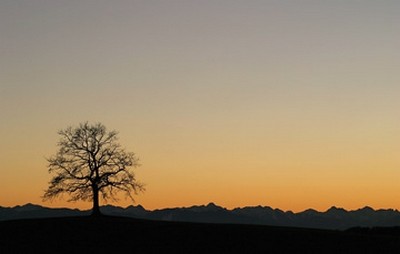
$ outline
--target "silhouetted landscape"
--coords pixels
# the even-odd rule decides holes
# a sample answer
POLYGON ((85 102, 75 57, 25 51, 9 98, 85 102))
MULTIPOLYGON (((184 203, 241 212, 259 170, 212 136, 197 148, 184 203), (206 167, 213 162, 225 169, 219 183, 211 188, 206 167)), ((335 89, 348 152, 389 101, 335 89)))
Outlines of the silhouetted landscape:
MULTIPOLYGON (((131 217, 131 218, 166 221, 192 222, 213 223, 238 224, 247 224, 279 226, 340 230, 344 230, 356 227, 387 227, 400 226, 400 212, 392 209, 385 209, 375 210, 369 207, 364 208, 352 211, 347 211, 341 208, 333 207, 324 212, 321 212, 311 209, 296 213, 289 211, 284 211, 266 206, 246 207, 229 210, 212 203, 206 205, 178 208, 170 208, 151 211, 146 209, 141 206, 131 206, 124 208, 109 205, 101 207, 102 214, 112 216, 131 217)), ((0 207, 0 220, 9 220, 35 218, 59 217, 72 216, 80 216, 89 215, 91 211, 81 211, 77 209, 60 208, 54 209, 32 204, 25 204, 27 205, 12 207, 13 208, 0 207)))
POLYGON ((0 222, 0 253, 396 253, 400 249, 399 232, 398 228, 387 228, 383 230, 364 229, 360 228, 344 231, 310 229, 287 227, 280 227, 256 225, 174 222, 149 220, 110 216, 77 216, 71 217, 13 220, 0 222))
POLYGON ((400 253, 400 191, 399 128, 400 88, 399 81, 400 1, 355 0, 351 1, 207 0, 131 1, 0 0, 0 116, 2 120, 0 127, 0 254, 17 253, 333 253, 400 253), (64 208, 44 207, 60 205, 68 206, 64 208))

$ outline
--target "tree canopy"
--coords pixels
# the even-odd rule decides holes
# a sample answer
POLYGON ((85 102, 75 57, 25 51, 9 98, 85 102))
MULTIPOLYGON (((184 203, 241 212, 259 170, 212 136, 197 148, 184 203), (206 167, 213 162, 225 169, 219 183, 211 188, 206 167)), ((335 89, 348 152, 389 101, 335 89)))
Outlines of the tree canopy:
POLYGON ((76 201, 80 200, 93 202, 93 215, 100 214, 99 205, 99 197, 106 201, 117 201, 117 193, 121 192, 125 193, 127 197, 134 201, 133 195, 145 190, 143 184, 137 181, 134 173, 132 169, 140 166, 138 159, 134 153, 125 151, 118 142, 117 131, 108 131, 104 125, 100 123, 92 124, 85 122, 76 127, 69 127, 57 133, 61 136, 58 145, 58 150, 56 154, 48 159, 48 172, 53 175, 48 187, 43 196, 43 200, 51 200, 64 194, 68 194, 70 197, 69 201, 76 201))

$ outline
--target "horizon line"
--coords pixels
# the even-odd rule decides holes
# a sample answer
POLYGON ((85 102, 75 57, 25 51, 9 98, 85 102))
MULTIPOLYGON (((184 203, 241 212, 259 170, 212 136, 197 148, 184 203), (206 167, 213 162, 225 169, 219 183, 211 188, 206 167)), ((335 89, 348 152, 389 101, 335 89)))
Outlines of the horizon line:
MULTIPOLYGON (((308 208, 297 212, 290 210, 284 210, 266 205, 251 205, 247 206, 235 207, 230 209, 219 205, 213 202, 209 202, 208 204, 203 204, 199 205, 197 204, 189 206, 180 206, 168 207, 152 209, 147 209, 142 205, 140 204, 124 206, 120 206, 111 204, 104 204, 100 206, 100 208, 109 207, 114 207, 124 209, 131 207, 141 207, 145 210, 150 212, 171 209, 187 209, 195 207, 205 207, 212 206, 216 207, 221 208, 228 211, 232 211, 236 209, 253 208, 269 208, 273 210, 277 210, 286 213, 292 213, 297 214, 302 213, 308 211, 314 211, 320 213, 325 213, 332 209, 341 210, 348 212, 353 212, 365 209, 370 209, 374 211, 390 211, 400 212, 397 208, 375 208, 371 206, 367 205, 356 209, 352 209, 348 210, 342 207, 333 205, 324 211, 320 211, 316 209, 312 208, 308 208)), ((0 208, 5 208, 12 209, 31 205, 32 206, 36 206, 44 208, 53 209, 65 209, 82 211, 82 212, 91 210, 91 208, 85 209, 74 207, 61 206, 57 207, 50 207, 29 202, 21 205, 9 206, 4 206, 0 205, 0 208)))

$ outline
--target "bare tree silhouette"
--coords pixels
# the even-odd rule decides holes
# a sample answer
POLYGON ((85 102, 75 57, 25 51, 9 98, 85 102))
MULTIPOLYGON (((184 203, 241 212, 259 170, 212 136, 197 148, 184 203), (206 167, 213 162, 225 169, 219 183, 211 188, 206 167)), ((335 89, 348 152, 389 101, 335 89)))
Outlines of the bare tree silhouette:
POLYGON ((58 144, 59 149, 56 154, 48 159, 48 172, 54 175, 50 182, 48 187, 43 196, 43 200, 51 200, 66 193, 71 197, 68 201, 76 201, 81 200, 93 202, 92 215, 100 215, 99 204, 99 196, 105 200, 117 201, 116 193, 123 191, 134 202, 133 195, 144 190, 143 184, 137 181, 131 167, 135 168, 139 166, 138 159, 134 153, 126 152, 117 141, 117 131, 107 131, 106 127, 102 124, 98 123, 91 125, 87 121, 77 127, 69 127, 58 132, 61 137, 58 144))

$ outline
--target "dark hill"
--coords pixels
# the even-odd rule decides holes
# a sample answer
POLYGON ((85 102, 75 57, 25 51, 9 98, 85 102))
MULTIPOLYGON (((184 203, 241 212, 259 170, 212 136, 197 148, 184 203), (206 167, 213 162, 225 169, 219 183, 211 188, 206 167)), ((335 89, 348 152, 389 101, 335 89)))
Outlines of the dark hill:
MULTIPOLYGON (((183 222, 223 223, 232 224, 250 224, 276 226, 341 230, 357 227, 387 227, 400 226, 400 212, 392 209, 386 209, 374 210, 368 207, 352 211, 347 211, 341 208, 333 207, 324 212, 319 212, 315 210, 309 209, 302 212, 294 213, 290 211, 284 211, 266 206, 260 206, 237 208, 230 210, 211 203, 210 204, 190 207, 170 208, 155 210, 147 210, 141 206, 130 206, 125 208, 109 205, 103 206, 99 209, 105 214, 111 216, 155 220, 183 222)), ((77 209, 59 208, 49 208, 31 204, 27 204, 22 206, 8 207, 0 207, 0 221, 9 220, 58 217, 85 216, 89 215, 91 211, 81 211, 77 209)))
POLYGON ((277 227, 254 225, 212 224, 158 221, 106 216, 97 218, 80 216, 78 217, 69 217, 38 219, 12 220, 0 222, 0 253, 398 253, 400 249, 400 241, 398 235, 366 233, 362 230, 344 232, 339 231, 277 227))

